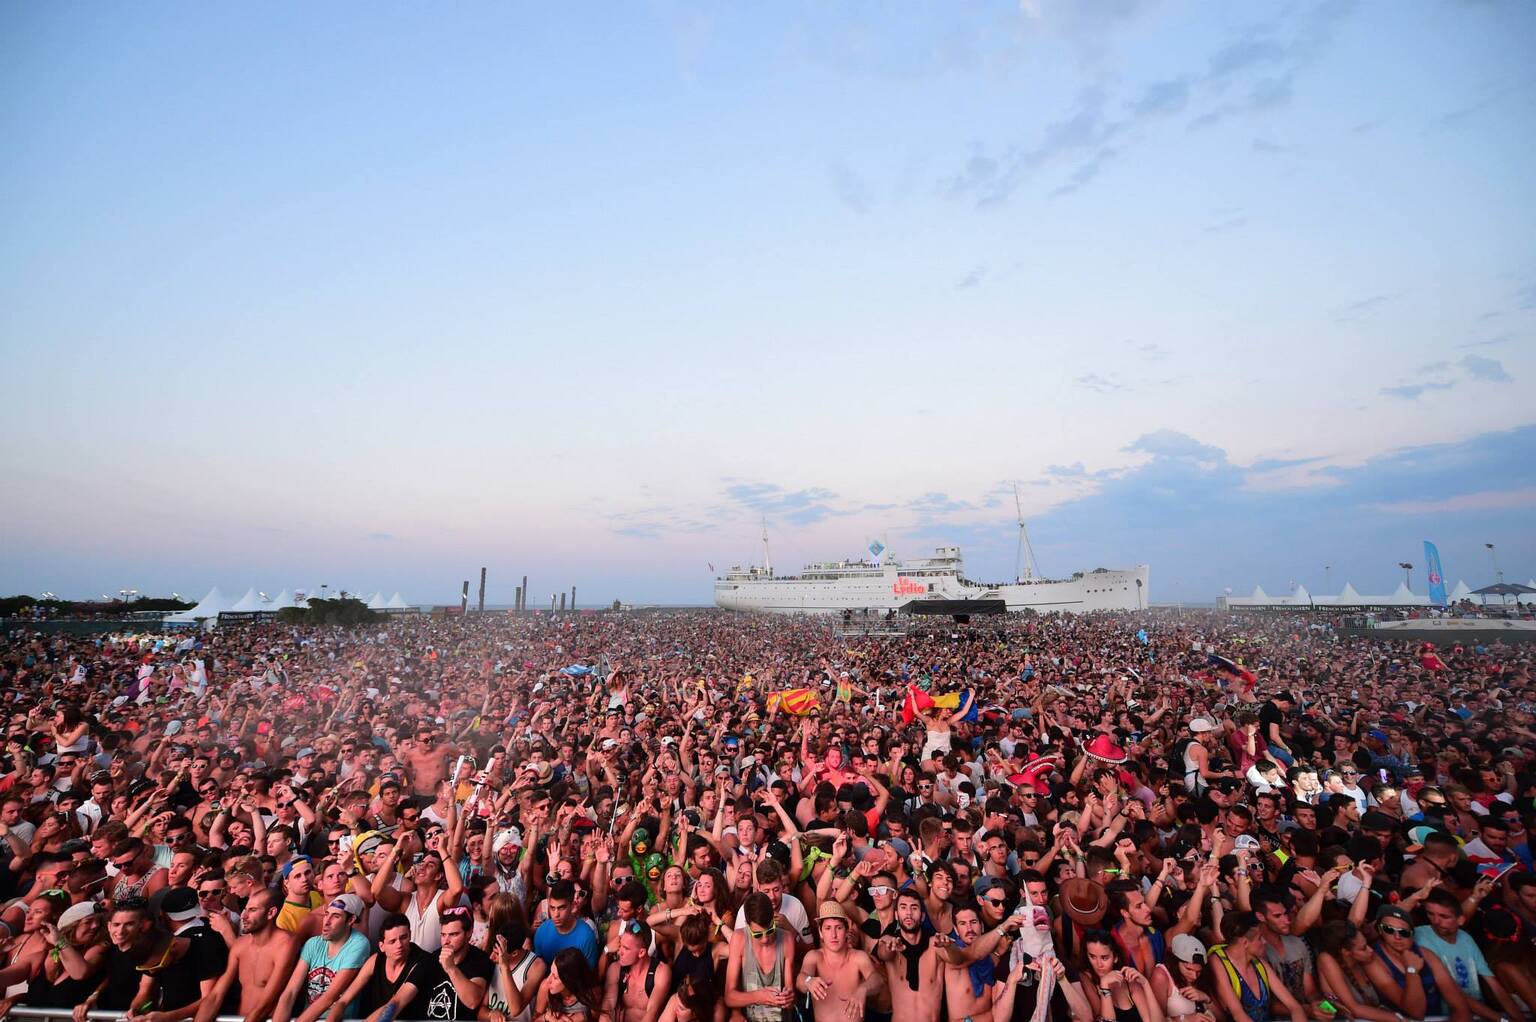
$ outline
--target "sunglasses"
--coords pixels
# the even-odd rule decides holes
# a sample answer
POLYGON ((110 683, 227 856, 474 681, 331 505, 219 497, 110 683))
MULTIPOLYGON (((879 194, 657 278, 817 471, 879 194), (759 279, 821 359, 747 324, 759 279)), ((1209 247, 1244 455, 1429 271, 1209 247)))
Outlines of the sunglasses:
POLYGON ((200 898, 214 898, 221 897, 225 892, 225 888, 218 888, 216 889, 205 889, 199 890, 198 894, 200 898))
POLYGON ((748 927, 750 935, 757 939, 765 939, 774 935, 777 931, 777 926, 775 923, 762 931, 754 927, 748 927))
POLYGON ((1390 935, 1402 938, 1407 938, 1412 936, 1412 930, 1404 927, 1380 925, 1377 928, 1385 935, 1390 935))
POLYGON ((886 885, 873 885, 868 888, 868 893, 872 896, 876 897, 891 894, 895 889, 886 885))
POLYGON ((276 802, 275 804, 277 808, 282 809, 290 808, 294 803, 291 801, 284 801, 276 802))
POLYGON ((1006 905, 1006 898, 1002 897, 997 897, 995 898, 990 896, 983 899, 993 906, 1002 907, 1006 905))

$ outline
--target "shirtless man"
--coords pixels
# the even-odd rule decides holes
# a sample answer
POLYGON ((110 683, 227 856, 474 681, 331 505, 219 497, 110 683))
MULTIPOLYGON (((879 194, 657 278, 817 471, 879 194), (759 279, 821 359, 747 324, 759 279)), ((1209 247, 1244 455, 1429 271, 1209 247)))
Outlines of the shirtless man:
POLYGON ((616 966, 607 969, 604 1001, 607 1015, 617 1022, 656 1022, 667 1002, 671 989, 671 968, 667 963, 649 954, 652 941, 651 929, 643 922, 637 920, 627 923, 618 940, 616 966))
POLYGON ((821 904, 817 916, 821 948, 809 952, 803 961, 796 985, 801 992, 810 994, 816 1022, 857 1022, 864 1019, 868 997, 882 984, 880 973, 869 954, 849 946, 849 918, 839 903, 829 900, 821 904))
POLYGON ((886 971, 886 986, 890 991, 894 1018, 920 1020, 939 1018, 942 976, 937 944, 949 942, 947 937, 932 937, 923 930, 924 906, 922 897, 911 888, 898 892, 895 909, 895 918, 877 943, 876 954, 886 971))
POLYGON ((995 953, 1005 934, 1017 932, 1024 922, 1024 916, 1011 915, 996 927, 984 931, 979 910, 974 904, 965 904, 954 910, 955 929, 954 946, 940 949, 940 954, 944 959, 944 986, 950 1019, 966 1019, 970 1022, 991 1022, 995 990, 990 984, 977 993, 969 965, 995 953))
POLYGON ((258 889, 249 899, 240 916, 242 935, 231 946, 225 971, 216 983, 212 995, 206 998, 194 1022, 212 1022, 235 980, 239 980, 241 990, 239 1012, 248 1022, 261 1022, 269 1017, 277 1002, 298 951, 298 942, 291 934, 275 926, 281 900, 271 889, 258 889))
POLYGON ((448 777, 448 756, 454 746, 444 741, 437 727, 426 722, 418 728, 415 741, 404 751, 413 793, 421 805, 435 801, 439 787, 448 777))

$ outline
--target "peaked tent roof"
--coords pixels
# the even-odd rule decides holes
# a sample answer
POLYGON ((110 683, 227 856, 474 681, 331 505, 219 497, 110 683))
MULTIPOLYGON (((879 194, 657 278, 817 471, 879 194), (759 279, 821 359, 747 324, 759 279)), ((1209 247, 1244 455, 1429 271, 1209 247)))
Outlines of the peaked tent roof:
POLYGON ((191 622, 199 619, 214 618, 222 611, 230 608, 230 601, 215 585, 195 607, 170 615, 165 620, 171 622, 191 622))
POLYGON ((294 599, 290 590, 285 589, 267 605, 267 609, 274 610, 279 610, 296 606, 294 599))
POLYGON ((1454 588, 1449 595, 1448 600, 1453 603, 1462 601, 1470 596, 1471 591, 1464 580, 1459 580, 1454 588))
POLYGON ((388 609, 410 609, 411 605, 405 602, 398 590, 389 600, 385 606, 388 609))
POLYGON ((267 610, 271 609, 269 604, 261 599, 258 593, 254 588, 250 588, 244 596, 234 605, 225 609, 231 612, 246 612, 267 610))
POLYGON ((387 602, 380 592, 375 592, 367 601, 366 606, 371 610, 387 609, 387 602))
POLYGON ((1360 595, 1348 581, 1339 595, 1333 602, 1343 605, 1350 605, 1360 603, 1362 599, 1360 595))

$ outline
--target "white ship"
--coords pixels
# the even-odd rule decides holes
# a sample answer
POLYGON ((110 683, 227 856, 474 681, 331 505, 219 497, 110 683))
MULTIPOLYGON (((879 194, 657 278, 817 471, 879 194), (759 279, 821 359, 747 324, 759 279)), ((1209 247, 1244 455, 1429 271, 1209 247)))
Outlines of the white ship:
POLYGON ((775 575, 768 557, 766 529, 763 536, 764 566, 732 567, 714 582, 714 604, 725 609, 790 614, 906 611, 920 613, 963 615, 1026 611, 1079 613, 1106 610, 1140 610, 1148 605, 1148 566, 1125 569, 1099 569, 1076 573, 1068 580, 1050 580, 1036 577, 1022 520, 1020 524, 1020 559, 1025 568, 1014 583, 983 584, 966 579, 959 546, 940 546, 931 558, 912 560, 879 559, 880 544, 871 544, 875 558, 808 564, 798 576, 775 575))

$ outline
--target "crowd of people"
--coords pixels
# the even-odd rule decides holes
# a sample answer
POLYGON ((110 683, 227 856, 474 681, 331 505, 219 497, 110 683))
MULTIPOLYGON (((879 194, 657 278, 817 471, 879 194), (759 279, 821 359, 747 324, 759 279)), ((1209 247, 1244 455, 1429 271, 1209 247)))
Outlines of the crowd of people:
POLYGON ((898 635, 841 634, 836 621, 699 612, 395 618, 348 631, 256 623, 190 634, 86 636, 15 631, 0 640, 0 688, 8 718, 0 784, 0 1007, 66 1008, 158 1022, 481 1019, 491 1022, 777 1022, 872 1019, 900 1022, 1260 1022, 1267 1020, 1529 1019, 1536 1004, 1536 693, 1533 646, 1419 648, 1342 635, 1319 619, 1166 611, 926 625, 898 635))

